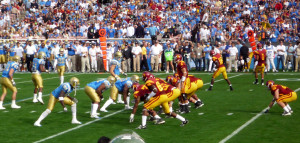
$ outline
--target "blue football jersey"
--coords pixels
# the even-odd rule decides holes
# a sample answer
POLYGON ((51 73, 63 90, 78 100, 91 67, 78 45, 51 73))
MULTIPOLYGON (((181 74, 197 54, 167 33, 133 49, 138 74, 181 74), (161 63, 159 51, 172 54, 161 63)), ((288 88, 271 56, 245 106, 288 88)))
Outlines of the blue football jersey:
POLYGON ((104 89, 107 89, 111 87, 111 85, 108 80, 100 80, 98 81, 94 81, 90 83, 87 84, 87 86, 88 86, 96 90, 97 90, 97 88, 103 84, 104 84, 106 88, 104 89))
POLYGON ((110 64, 112 65, 116 65, 115 70, 114 68, 114 72, 116 75, 120 75, 120 70, 121 64, 120 66, 120 61, 119 61, 115 59, 113 59, 110 64))
POLYGON ((0 55, 4 55, 5 54, 5 50, 4 45, 0 45, 0 55))
POLYGON ((65 62, 67 58, 64 54, 62 57, 59 53, 55 58, 57 61, 57 66, 65 66, 66 62, 65 62))
POLYGON ((9 61, 6 66, 5 69, 2 74, 2 77, 6 77, 9 78, 9 71, 12 69, 14 69, 14 73, 19 67, 19 64, 18 63, 13 61, 9 61))
POLYGON ((52 94, 54 97, 58 99, 59 96, 62 90, 63 92, 64 90, 65 94, 70 94, 73 90, 71 87, 70 83, 66 82, 68 83, 64 83, 62 84, 53 91, 52 94))
POLYGON ((131 80, 127 78, 122 80, 117 80, 115 83, 115 85, 118 90, 119 91, 123 91, 123 90, 126 84, 128 88, 131 88, 132 84, 133 84, 131 80))
POLYGON ((42 59, 35 58, 33 59, 32 72, 37 72, 35 71, 41 72, 40 69, 40 65, 44 65, 45 63, 46 62, 42 59))

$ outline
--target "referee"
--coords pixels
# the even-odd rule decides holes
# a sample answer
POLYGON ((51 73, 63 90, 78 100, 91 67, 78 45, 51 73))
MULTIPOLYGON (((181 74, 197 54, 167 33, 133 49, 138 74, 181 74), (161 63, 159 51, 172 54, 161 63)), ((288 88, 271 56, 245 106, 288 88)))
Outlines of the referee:
POLYGON ((34 42, 32 41, 33 42, 27 41, 27 46, 25 47, 26 53, 26 59, 27 67, 28 71, 33 72, 31 71, 32 63, 32 62, 34 58, 34 54, 37 52, 35 46, 31 44, 34 42))

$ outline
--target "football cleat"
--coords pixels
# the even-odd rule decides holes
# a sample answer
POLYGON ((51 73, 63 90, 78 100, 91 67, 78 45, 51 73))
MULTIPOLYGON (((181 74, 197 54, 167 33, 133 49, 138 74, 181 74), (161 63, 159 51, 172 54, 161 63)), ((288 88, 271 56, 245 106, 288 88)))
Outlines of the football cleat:
POLYGON ((128 110, 133 109, 133 108, 127 105, 125 105, 125 110, 128 110))
POLYGON ((291 110, 288 112, 292 114, 293 112, 293 110, 291 110))
POLYGON ((256 81, 254 82, 252 83, 254 84, 260 84, 256 81))
POLYGON ((5 107, 1 106, 0 105, 0 110, 2 110, 7 109, 5 107))
POLYGON ((159 124, 157 125, 161 124, 164 124, 166 122, 164 120, 160 118, 161 119, 154 120, 154 124, 159 124))
POLYGON ((91 114, 91 118, 100 119, 100 117, 96 114, 92 115, 91 114))
POLYGON ((124 104, 124 101, 120 100, 118 100, 117 103, 122 104, 124 104))
POLYGON ((149 116, 151 117, 147 120, 150 121, 155 121, 156 120, 153 116, 149 116))
POLYGON ((231 85, 230 87, 230 91, 233 91, 233 87, 231 85))
POLYGON ((212 87, 210 86, 208 90, 208 91, 212 91, 212 87))
POLYGON ((105 109, 100 109, 101 112, 109 112, 105 109))
POLYGON ((38 101, 35 97, 33 100, 33 103, 37 103, 38 101))
POLYGON ((179 126, 186 126, 184 125, 188 124, 189 121, 185 119, 185 121, 182 121, 181 125, 179 126))
POLYGON ((264 82, 262 82, 261 85, 264 85, 264 82))
POLYGON ((38 102, 41 102, 39 103, 44 104, 43 99, 42 101, 42 97, 39 97, 37 98, 38 102))
POLYGON ((291 112, 285 112, 285 110, 282 114, 282 116, 290 116, 291 114, 291 112))
POLYGON ((141 125, 136 128, 137 129, 146 129, 146 126, 143 126, 141 125))
POLYGON ((81 122, 76 119, 77 120, 72 120, 72 122, 70 123, 75 124, 83 124, 81 122))
POLYGON ((195 108, 197 109, 203 106, 205 104, 201 101, 197 101, 195 104, 195 108))
POLYGON ((11 105, 11 108, 16 109, 22 108, 20 107, 22 106, 15 105, 11 105))
POLYGON ((39 123, 35 122, 34 125, 35 126, 40 127, 43 126, 39 123))
POLYGON ((112 102, 111 104, 116 104, 116 102, 112 102))

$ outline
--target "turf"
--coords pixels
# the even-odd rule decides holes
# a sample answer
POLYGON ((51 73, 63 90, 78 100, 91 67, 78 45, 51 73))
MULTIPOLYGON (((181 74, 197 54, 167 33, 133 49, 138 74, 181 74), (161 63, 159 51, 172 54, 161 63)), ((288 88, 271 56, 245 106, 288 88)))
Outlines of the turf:
MULTIPOLYGON (((179 142, 194 143, 205 142, 212 143, 219 142, 253 117, 267 107, 272 98, 270 93, 265 86, 257 85, 253 85, 254 77, 252 73, 230 73, 228 74, 235 91, 230 91, 226 82, 220 77, 218 77, 212 91, 204 91, 209 87, 209 83, 211 78, 212 73, 191 73, 198 77, 203 79, 205 85, 196 93, 205 104, 202 108, 197 109, 191 108, 191 113, 181 115, 191 121, 186 126, 180 127, 181 121, 170 118, 166 118, 166 123, 162 125, 154 125, 151 121, 147 122, 147 129, 143 130, 134 129, 141 124, 141 105, 135 117, 134 123, 129 123, 130 110, 124 110, 124 105, 119 104, 111 105, 108 109, 108 113, 101 113, 102 119, 98 120, 90 119, 89 114, 91 101, 81 88, 75 97, 79 100, 77 111, 77 118, 84 124, 81 126, 71 124, 71 110, 68 106, 68 112, 61 112, 64 110, 58 102, 53 111, 42 123, 43 127, 34 127, 33 123, 47 107, 50 92, 54 90, 59 84, 59 79, 57 74, 43 74, 44 84, 43 98, 46 105, 32 103, 33 89, 33 85, 31 81, 31 75, 27 73, 16 73, 14 76, 18 90, 17 99, 21 109, 10 109, 11 92, 9 92, 4 102, 6 110, 0 110, 0 142, 33 142, 42 140, 53 135, 58 135, 43 142, 97 142, 98 138, 102 136, 106 136, 112 138, 120 134, 128 132, 135 132, 141 136, 147 143, 170 143, 179 142)), ((300 124, 298 124, 300 106, 296 100, 290 104, 294 111, 293 115, 288 117, 282 117, 281 114, 283 110, 277 105, 272 108, 269 113, 261 116, 226 142, 241 142, 245 143, 262 142, 266 143, 271 142, 299 142, 300 139, 299 134, 300 124)), ((266 76, 265 81, 272 79, 277 83, 285 85, 295 90, 300 88, 299 79, 300 73, 271 73, 266 76)), ((106 78, 109 74, 85 74, 67 73, 64 80, 67 81, 74 76, 79 77, 82 88, 89 82, 102 78, 106 78)), ((104 103, 110 94, 109 90, 104 92, 104 103)), ((167 74, 160 73, 155 76, 165 79, 167 74)), ((175 102, 174 109, 179 108, 175 102)))

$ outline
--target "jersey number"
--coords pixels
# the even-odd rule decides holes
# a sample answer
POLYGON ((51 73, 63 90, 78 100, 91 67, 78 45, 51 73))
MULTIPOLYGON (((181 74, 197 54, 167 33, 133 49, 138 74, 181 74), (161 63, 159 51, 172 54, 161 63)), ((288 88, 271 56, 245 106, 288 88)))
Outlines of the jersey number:
POLYGON ((159 91, 163 91, 163 88, 157 80, 156 85, 159 91))

